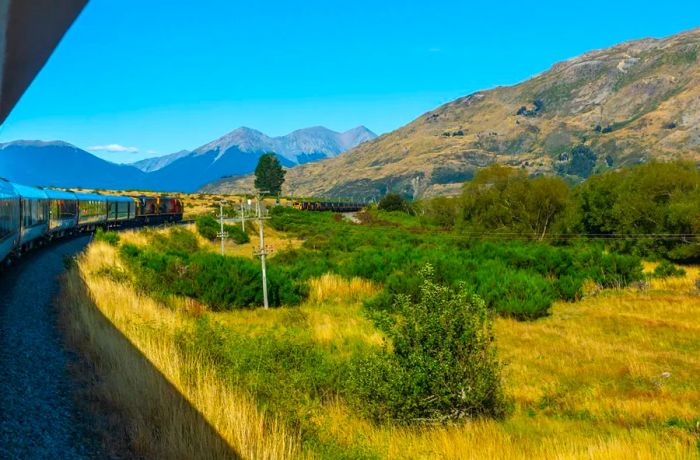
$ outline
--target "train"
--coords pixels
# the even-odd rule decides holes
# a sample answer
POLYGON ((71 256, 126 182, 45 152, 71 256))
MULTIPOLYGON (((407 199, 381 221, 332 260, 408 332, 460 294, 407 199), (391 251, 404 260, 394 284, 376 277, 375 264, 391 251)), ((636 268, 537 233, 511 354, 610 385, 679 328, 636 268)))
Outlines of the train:
POLYGON ((341 213, 350 212, 357 212, 363 209, 366 205, 362 203, 344 202, 327 202, 299 201, 292 202, 292 207, 296 209, 310 211, 329 211, 341 213))
POLYGON ((123 228, 172 222, 181 222, 183 214, 183 204, 180 199, 164 196, 121 196, 61 190, 50 188, 22 185, 0 178, 0 262, 7 263, 14 258, 18 258, 33 247, 56 238, 79 233, 92 232, 99 228, 108 229, 123 228))

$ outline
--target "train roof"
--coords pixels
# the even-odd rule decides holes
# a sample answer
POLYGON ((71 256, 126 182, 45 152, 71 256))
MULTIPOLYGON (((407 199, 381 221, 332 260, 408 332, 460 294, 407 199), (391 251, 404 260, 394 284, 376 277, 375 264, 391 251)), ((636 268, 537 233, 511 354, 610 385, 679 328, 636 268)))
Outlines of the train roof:
POLYGON ((12 185, 17 193, 23 198, 38 199, 49 199, 45 191, 39 188, 23 185, 12 183, 12 185))
POLYGON ((91 193, 75 192, 76 197, 80 200, 83 201, 105 201, 106 203, 107 197, 99 194, 91 193))
POLYGON ((77 200, 76 194, 73 192, 51 189, 43 189, 49 199, 62 200, 77 200))
POLYGON ((105 196, 108 202, 127 202, 132 203, 134 202, 133 198, 132 198, 128 196, 106 195, 105 196))
POLYGON ((11 197, 16 197, 17 195, 16 191, 15 190, 10 182, 4 179, 0 178, 0 196, 7 198, 8 196, 11 197))

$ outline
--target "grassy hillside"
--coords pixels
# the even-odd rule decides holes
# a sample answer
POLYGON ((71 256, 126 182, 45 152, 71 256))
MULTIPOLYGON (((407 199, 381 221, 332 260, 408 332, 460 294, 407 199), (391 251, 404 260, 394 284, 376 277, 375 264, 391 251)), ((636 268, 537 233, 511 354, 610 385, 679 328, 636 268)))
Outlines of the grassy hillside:
MULTIPOLYGON (((676 459, 697 457, 699 440, 700 388, 696 376, 700 374, 700 327, 695 319, 700 302, 695 281, 700 275, 697 268, 687 268, 683 277, 650 280, 633 288, 610 290, 587 289, 582 301, 555 302, 546 318, 525 322, 497 317, 494 328, 499 359, 505 364, 502 383, 513 408, 504 420, 477 419, 448 425, 403 426, 390 423, 377 424, 359 415, 342 390, 343 368, 358 355, 378 352, 387 335, 367 313, 367 299, 380 293, 380 284, 363 279, 327 274, 309 279, 303 303, 269 310, 249 309, 215 312, 194 299, 158 295, 158 300, 135 289, 133 274, 117 247, 97 240, 68 274, 60 304, 70 341, 99 374, 89 391, 97 406, 123 415, 128 424, 121 434, 136 453, 146 456, 186 458, 206 452, 207 458, 225 458, 234 452, 245 458, 588 458, 676 459), (139 355, 147 359, 146 373, 139 355)), ((153 247, 154 233, 122 232, 119 246, 153 247)), ((216 252, 216 246, 200 240, 204 251, 216 252)), ((285 260, 272 257, 270 266, 282 266, 285 260)), ((278 229, 276 236, 280 241, 290 238, 278 229)), ((318 245, 320 240, 308 237, 305 244, 318 245)), ((157 231, 167 238, 169 230, 157 231)))
MULTIPOLYGON (((607 49, 594 51, 554 65, 551 69, 520 84, 478 92, 456 100, 421 116, 406 126, 357 147, 335 158, 290 169, 287 174, 285 194, 307 196, 379 196, 391 190, 415 197, 453 193, 480 168, 493 162, 520 167, 531 173, 555 173, 578 180, 598 171, 655 159, 700 159, 700 106, 698 102, 700 29, 660 40, 646 39, 624 43, 607 49)), ((205 187, 206 191, 220 193, 241 191, 251 186, 250 177, 223 180, 205 187)))

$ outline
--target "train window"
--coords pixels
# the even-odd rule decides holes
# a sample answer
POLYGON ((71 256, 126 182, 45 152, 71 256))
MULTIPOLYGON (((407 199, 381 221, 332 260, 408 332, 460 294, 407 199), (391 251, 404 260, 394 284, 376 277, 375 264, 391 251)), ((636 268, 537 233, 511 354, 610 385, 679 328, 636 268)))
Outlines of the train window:
POLYGON ((11 199, 0 199, 0 240, 3 240, 16 232, 17 221, 16 206, 16 202, 11 199))

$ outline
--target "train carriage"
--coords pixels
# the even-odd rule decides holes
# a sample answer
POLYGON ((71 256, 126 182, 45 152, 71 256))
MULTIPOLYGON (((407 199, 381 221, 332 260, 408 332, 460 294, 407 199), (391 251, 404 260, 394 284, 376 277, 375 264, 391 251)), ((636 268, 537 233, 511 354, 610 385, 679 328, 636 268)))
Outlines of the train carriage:
POLYGON ((78 200, 78 228, 85 230, 92 230, 107 223, 107 198, 102 195, 90 193, 84 193, 76 192, 75 194, 78 200))
POLYGON ((20 230, 19 253, 32 247, 48 234, 49 220, 49 199, 45 191, 39 188, 16 184, 12 184, 13 188, 20 198, 20 230))
POLYGON ((137 206, 135 201, 131 197, 125 196, 105 196, 107 203, 107 224, 111 227, 120 227, 133 220, 136 216, 137 206))
POLYGON ((20 199, 12 184, 0 178, 0 262, 6 259, 13 251, 19 243, 20 231, 20 199))
POLYGON ((61 236, 74 230, 78 224, 78 216, 79 204, 78 199, 75 193, 51 189, 44 189, 49 201, 49 226, 48 230, 51 237, 61 236))

